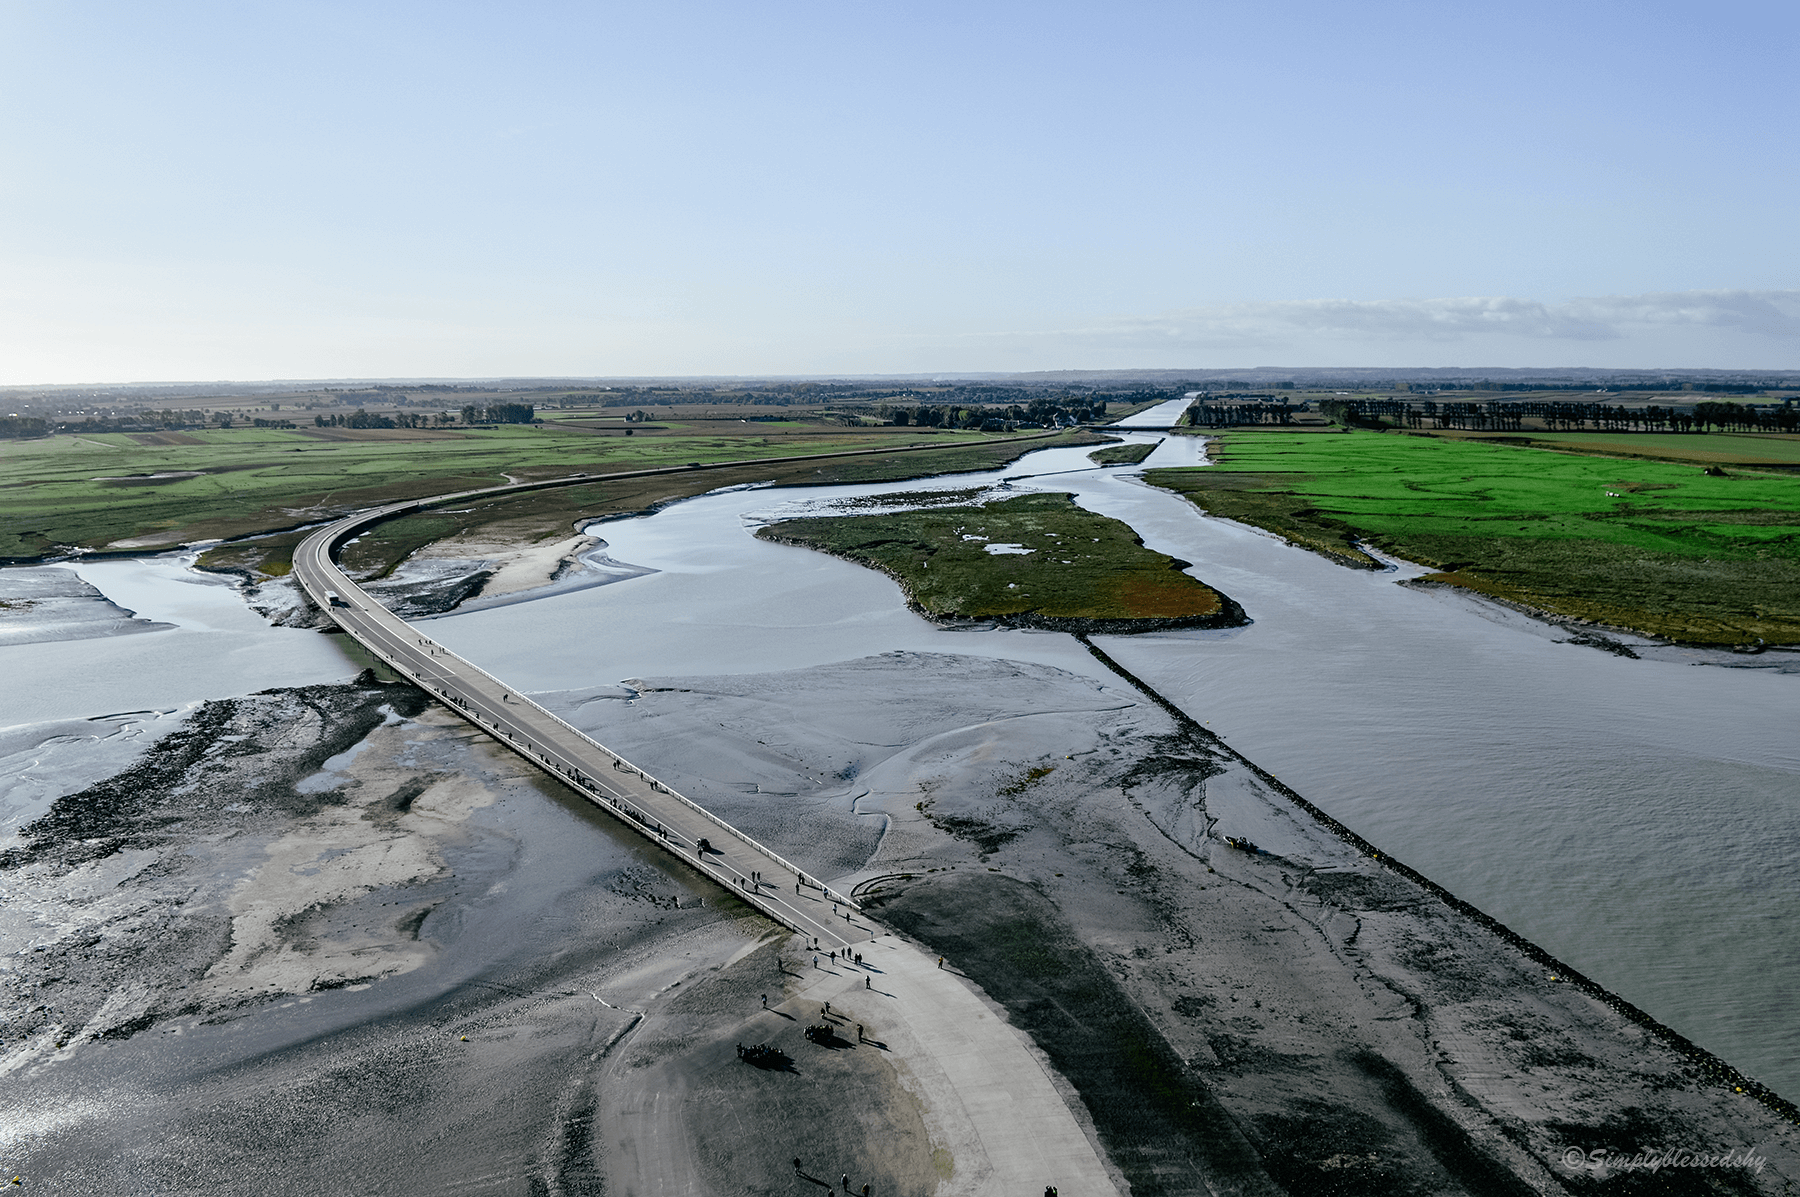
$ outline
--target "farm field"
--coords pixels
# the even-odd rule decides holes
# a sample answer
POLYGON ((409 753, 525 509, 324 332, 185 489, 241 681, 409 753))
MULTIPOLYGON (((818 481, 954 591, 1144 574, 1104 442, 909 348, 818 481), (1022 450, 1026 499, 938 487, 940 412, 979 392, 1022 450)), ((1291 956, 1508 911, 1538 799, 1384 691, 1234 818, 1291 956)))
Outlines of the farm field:
POLYGON ((1740 433, 1718 432, 1703 435, 1666 433, 1551 432, 1469 433, 1437 430, 1429 435, 1440 438, 1506 444, 1521 444, 1570 452, 1726 465, 1738 464, 1800 467, 1800 435, 1777 433, 1740 433))
MULTIPOLYGON (((1146 480, 1183 494, 1211 513, 1257 525, 1352 567, 1375 568, 1358 541, 1438 570, 1428 578, 1541 610, 1686 642, 1724 644, 1800 644, 1800 476, 1730 470, 1713 477, 1696 465, 1557 452, 1489 441, 1357 432, 1322 438, 1231 430, 1213 444, 1216 466, 1197 470, 1152 470, 1146 480)), ((1786 438, 1742 437, 1757 443, 1787 444, 1786 438)), ((1724 437, 1666 438, 1717 442, 1724 437)))
POLYGON ((1080 509, 1067 494, 1033 494, 974 506, 975 492, 942 492, 908 497, 929 506, 902 512, 803 518, 760 528, 758 536, 828 552, 886 572, 900 582, 914 606, 930 617, 955 620, 992 619, 1005 624, 1077 631, 1127 631, 1160 626, 1226 626, 1242 621, 1234 603, 1181 571, 1184 563, 1144 547, 1128 524, 1080 509))
MULTIPOLYGON (((858 430, 808 423, 776 430, 738 421, 696 421, 644 430, 633 436, 523 425, 462 430, 242 429, 182 432, 81 434, 0 443, 0 559, 36 560, 73 551, 155 551, 185 543, 285 532, 340 513, 397 499, 581 472, 601 473, 699 462, 715 463, 942 440, 949 463, 934 463, 934 452, 900 456, 911 476, 964 468, 988 468, 1022 452, 980 434, 891 429, 858 430)), ((897 467, 851 459, 859 467, 821 481, 855 481, 897 467)), ((736 482, 711 473, 684 484, 690 493, 736 482)), ((673 483, 664 480, 656 495, 666 497, 673 483)))

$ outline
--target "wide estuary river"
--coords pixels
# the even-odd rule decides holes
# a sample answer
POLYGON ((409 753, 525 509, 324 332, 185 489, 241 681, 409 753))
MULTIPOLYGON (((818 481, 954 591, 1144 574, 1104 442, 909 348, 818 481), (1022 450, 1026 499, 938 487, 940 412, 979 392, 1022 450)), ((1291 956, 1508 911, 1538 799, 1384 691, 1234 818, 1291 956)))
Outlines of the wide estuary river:
MULTIPOLYGON (((1082 450, 1037 451, 1002 471, 917 482, 803 490, 739 489, 682 502, 649 517, 597 525, 612 558, 658 571, 604 586, 428 621, 430 634, 523 690, 561 690, 627 679, 790 669, 902 649, 1010 657, 1101 675, 1101 666, 1065 634, 936 628, 907 611, 898 588, 884 576, 821 554, 755 540, 756 525, 845 497, 998 484, 1071 492, 1084 507, 1128 521, 1150 546, 1194 563, 1191 572, 1238 600, 1254 622, 1240 630, 1100 638, 1109 653, 1231 744, 1370 840, 1790 1098, 1800 1088, 1800 675, 1674 659, 1634 660, 1562 641, 1566 634, 1465 598, 1395 585, 1418 570, 1366 573, 1342 568, 1239 525, 1203 517, 1186 501, 1142 484, 1135 467, 1093 468, 1082 450)), ((208 593, 182 617, 179 586, 108 565, 82 574, 123 606, 185 627, 120 640, 7 649, 45 683, 61 658, 70 691, 34 706, 9 702, 0 722, 94 715, 343 675, 346 659, 321 636, 237 627, 208 593), (192 660, 201 636, 216 638, 221 656, 173 687, 113 672, 192 660)), ((1147 465, 1200 464, 1197 438, 1168 438, 1147 465)))

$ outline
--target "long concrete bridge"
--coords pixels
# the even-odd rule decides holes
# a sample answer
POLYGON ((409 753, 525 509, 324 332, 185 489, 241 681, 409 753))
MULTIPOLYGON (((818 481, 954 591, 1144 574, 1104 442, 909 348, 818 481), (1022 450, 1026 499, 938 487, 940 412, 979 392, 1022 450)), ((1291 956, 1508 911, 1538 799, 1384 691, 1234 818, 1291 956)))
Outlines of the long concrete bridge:
MULTIPOLYGON (((924 1089, 920 1097, 935 1113, 957 1159, 957 1192, 1032 1197, 1054 1182, 1072 1193, 1115 1194, 1119 1191, 1101 1153, 1028 1038, 930 954, 870 923, 855 904, 509 686, 437 643, 371 599, 332 560, 337 548, 373 524, 423 507, 544 486, 537 483, 489 488, 385 506, 343 518, 313 533, 294 553, 294 575, 312 599, 368 651, 496 741, 617 817, 623 825, 740 896, 747 904, 811 941, 816 966, 797 977, 792 1000, 805 1006, 825 1000, 885 1028, 924 1089), (818 969, 818 953, 851 948, 867 954, 867 963, 818 969)), ((652 1152, 619 1167, 660 1185, 675 1162, 652 1152)), ((775 1012, 767 1012, 769 1034, 779 1030, 775 1012)))
MULTIPOLYGON (((338 567, 333 554, 346 542, 379 522, 431 507, 539 490, 605 481, 882 454, 932 451, 958 446, 917 442, 907 445, 716 463, 701 463, 523 482, 438 495, 372 508, 335 521, 310 535, 294 552, 294 576, 316 605, 373 655, 503 745, 618 817, 626 826, 711 879, 729 887, 767 916, 816 942, 823 952, 866 941, 874 934, 849 896, 834 893, 790 862, 706 810, 385 609, 338 567)), ((1058 435, 1056 430, 1006 439, 1032 441, 1058 435)))
MULTIPOLYGON (((867 941, 874 933, 847 895, 836 894, 779 854, 720 819, 503 682, 428 637, 369 597, 333 560, 333 550, 373 524, 417 508, 418 503, 403 503, 359 513, 322 528, 301 544, 294 554, 294 576, 319 607, 378 659, 506 747, 620 819, 623 824, 709 878, 729 888, 768 917, 810 938, 824 951, 867 941)), ((461 493, 460 499, 495 491, 461 493)))

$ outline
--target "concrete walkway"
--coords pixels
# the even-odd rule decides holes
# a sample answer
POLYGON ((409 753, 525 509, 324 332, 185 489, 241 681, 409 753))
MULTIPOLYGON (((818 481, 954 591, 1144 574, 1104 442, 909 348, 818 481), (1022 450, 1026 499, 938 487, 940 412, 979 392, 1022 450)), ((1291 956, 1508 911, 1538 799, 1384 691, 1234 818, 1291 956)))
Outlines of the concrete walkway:
POLYGON ((864 964, 812 970, 809 949, 799 990, 784 1005, 800 1004, 802 1017, 814 1018, 825 1001, 855 1035, 854 1024, 863 1023, 867 1039, 884 1044, 924 1107, 928 1128, 953 1159, 954 1170, 939 1194, 978 1194, 999 1197, 1042 1197, 1046 1186, 1055 1185, 1061 1197, 1123 1193, 1124 1188, 1108 1171, 1084 1127, 1062 1097, 1049 1067, 1035 1047, 948 964, 939 970, 935 956, 889 932, 852 948, 864 954, 864 964))

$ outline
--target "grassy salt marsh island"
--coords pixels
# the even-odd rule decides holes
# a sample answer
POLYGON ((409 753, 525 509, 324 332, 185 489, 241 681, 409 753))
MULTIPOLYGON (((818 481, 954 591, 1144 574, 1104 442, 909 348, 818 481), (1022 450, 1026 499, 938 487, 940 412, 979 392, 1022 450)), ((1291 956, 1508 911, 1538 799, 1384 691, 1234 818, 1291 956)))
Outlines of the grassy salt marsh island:
POLYGON ((1686 643, 1800 645, 1800 478, 1736 466, 1711 474, 1696 465, 1579 455, 1505 444, 1366 432, 1321 436, 1231 431, 1214 445, 1215 466, 1197 470, 1152 470, 1145 480, 1184 495, 1208 512, 1260 527, 1348 566, 1371 569, 1380 564, 1359 549, 1360 542, 1438 570, 1421 581, 1454 585, 1555 616, 1591 621, 1686 643))
POLYGON ((1103 466, 1138 464, 1147 459, 1157 446, 1157 442, 1141 442, 1109 446, 1096 450, 1088 455, 1095 464, 1103 466))
MULTIPOLYGON (((339 560, 360 580, 380 580, 422 549, 433 545, 450 555, 482 556, 497 544, 530 548, 564 540, 587 522, 642 514, 712 489, 745 485, 804 486, 887 481, 994 469, 1036 450, 1091 444, 1099 438, 1082 432, 1043 438, 1018 437, 948 444, 943 449, 785 462, 750 460, 726 468, 712 459, 706 472, 638 477, 598 477, 592 482, 473 499, 453 507, 440 506, 386 521, 345 546, 339 560), (473 540, 485 547, 464 552, 473 540)), ((291 552, 311 532, 308 526, 296 530, 229 541, 203 553, 200 568, 264 578, 285 576, 291 567, 291 552)), ((823 452, 871 447, 857 441, 805 450, 823 452)))
POLYGON ((1188 564, 1146 548, 1127 524, 1081 509, 1068 494, 1031 494, 984 504, 972 502, 978 491, 913 497, 930 505, 920 509, 876 514, 811 517, 770 524, 757 533, 765 539, 817 549, 884 571, 900 582, 915 610, 940 621, 989 620, 1012 626, 1095 632, 1126 632, 1161 628, 1235 626, 1245 619, 1233 601, 1182 572, 1188 564))

